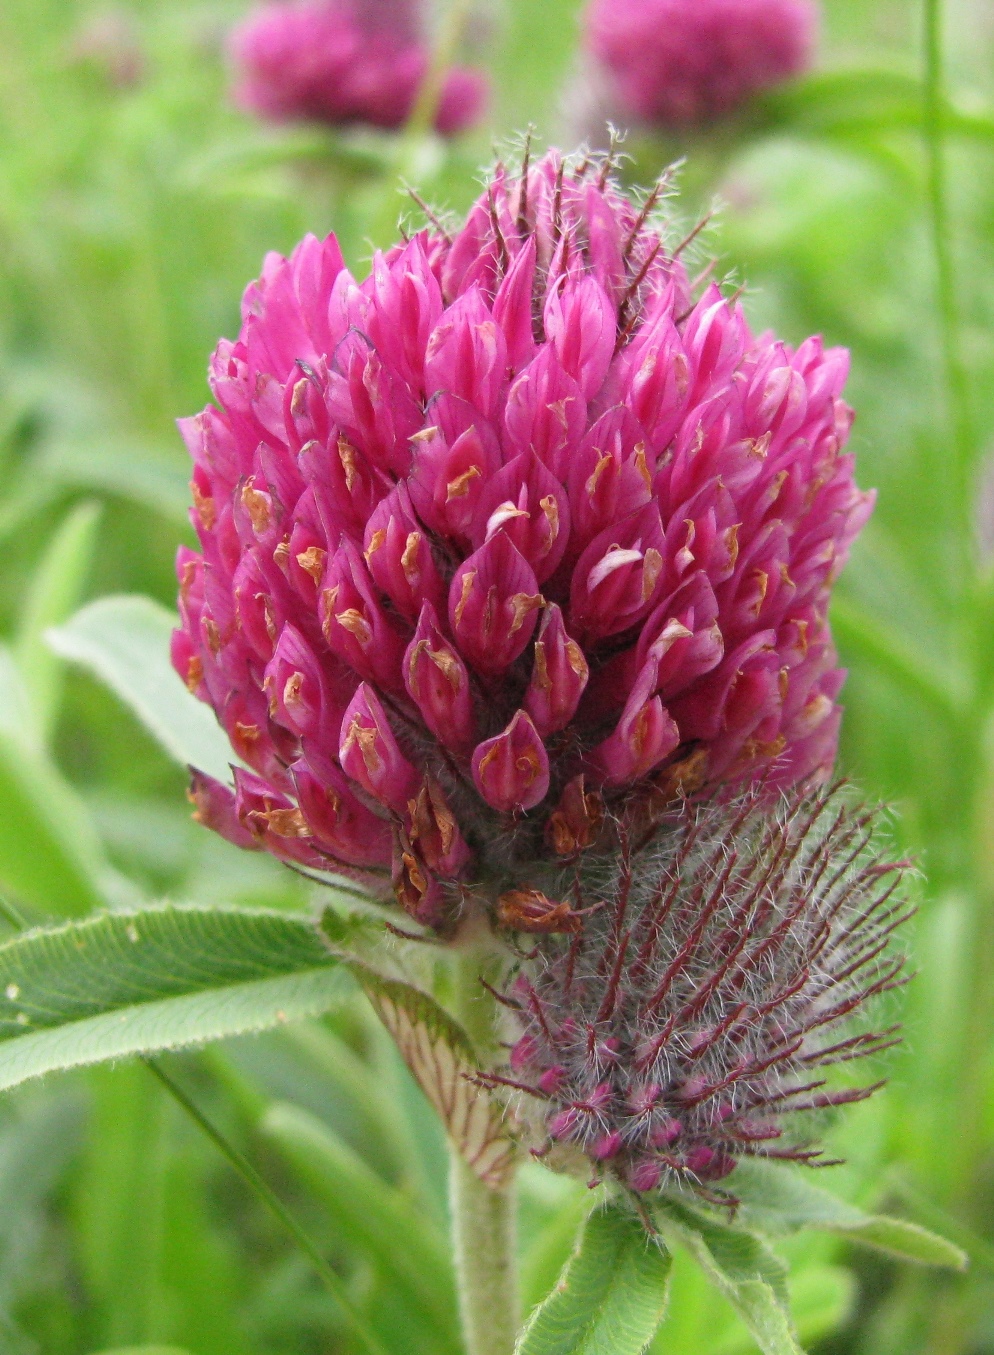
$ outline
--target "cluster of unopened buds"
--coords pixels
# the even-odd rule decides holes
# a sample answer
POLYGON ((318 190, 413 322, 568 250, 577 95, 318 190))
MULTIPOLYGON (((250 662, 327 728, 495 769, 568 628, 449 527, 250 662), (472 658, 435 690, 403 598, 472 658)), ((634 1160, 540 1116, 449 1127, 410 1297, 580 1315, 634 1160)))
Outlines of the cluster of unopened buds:
MULTIPOLYGON (((856 488, 846 442, 852 415, 842 398, 848 357, 812 338, 796 349, 751 332, 739 305, 705 277, 692 279, 660 213, 659 189, 637 205, 616 190, 606 163, 551 154, 513 175, 500 166, 462 228, 450 232, 438 221, 376 258, 364 282, 348 273, 335 240, 306 239, 288 259, 272 256, 245 295, 240 337, 220 343, 210 368, 214 405, 182 426, 194 463, 194 520, 201 551, 180 550, 181 620, 173 663, 192 691, 212 705, 239 759, 230 787, 197 773, 192 790, 201 820, 241 846, 262 848, 304 870, 354 875, 443 938, 457 934, 466 916, 485 914, 499 930, 533 932, 552 957, 563 934, 595 948, 611 910, 590 866, 674 836, 672 812, 680 797, 760 781, 766 796, 826 777, 836 756, 841 680, 826 617, 831 586, 873 502, 856 488), (576 896, 564 894, 564 868, 578 884, 576 896)), ((615 1140, 556 1121, 558 1132, 604 1159, 615 1140)), ((514 1053, 522 1069, 540 1061, 533 1031, 514 1053)), ((723 1148, 709 1167, 691 1155, 685 1169, 714 1178, 723 1148)), ((535 979, 534 1021, 548 997, 535 979)), ((652 1175, 633 1158, 632 1185, 652 1175)))
POLYGON ((602 902, 564 937, 549 938, 532 954, 500 1000, 513 1012, 518 1033, 506 1071, 488 1075, 492 1086, 525 1094, 516 1100, 539 1157, 573 1147, 638 1193, 688 1179, 701 1191, 729 1176, 743 1157, 760 1156, 809 1163, 822 1158, 793 1117, 865 1099, 882 1084, 828 1087, 824 1069, 874 1055, 896 1041, 897 1027, 849 1029, 850 1019, 867 1001, 904 983, 903 958, 890 952, 889 939, 910 914, 900 889, 906 863, 880 860, 873 849, 873 814, 854 805, 843 789, 774 798, 761 781, 733 794, 727 790, 701 805, 681 805, 643 851, 588 866, 587 879, 602 902))

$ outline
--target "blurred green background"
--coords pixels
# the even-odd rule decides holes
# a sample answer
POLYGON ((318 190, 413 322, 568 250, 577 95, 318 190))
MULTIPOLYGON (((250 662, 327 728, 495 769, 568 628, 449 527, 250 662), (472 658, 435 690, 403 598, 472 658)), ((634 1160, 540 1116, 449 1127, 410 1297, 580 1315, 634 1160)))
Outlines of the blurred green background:
MULTIPOLYGON (((545 141, 577 140, 577 0, 481 0, 469 32, 495 81, 489 124, 447 152, 369 137, 259 128, 227 104, 221 39, 242 5, 171 0, 105 9, 78 0, 3 0, 0 4, 0 826, 0 888, 30 922, 145 898, 308 906, 305 884, 266 859, 239 853, 189 822, 183 775, 108 691, 50 654, 42 635, 88 597, 138 591, 172 605, 175 544, 187 538, 187 460, 172 420, 204 405, 206 359, 219 335, 237 332, 239 295, 269 249, 287 252, 304 232, 337 229, 354 270, 390 239, 405 204, 395 185, 399 168, 438 206, 462 211, 475 194, 478 167, 531 122, 545 141)), ((936 219, 922 78, 926 7, 913 0, 826 0, 820 73, 717 134, 680 145, 634 137, 626 176, 647 184, 673 157, 689 154, 681 212, 691 225, 717 192, 723 206, 701 249, 748 286, 749 315, 795 342, 816 331, 852 349, 859 481, 880 490, 879 507, 840 586, 833 621, 849 669, 843 767, 871 795, 895 804, 894 836, 918 854, 923 874, 904 1047, 888 1059, 889 1088, 827 1129, 831 1151, 847 1160, 823 1185, 946 1231, 972 1255, 965 1277, 918 1271, 822 1238, 789 1243, 800 1334, 817 1355, 952 1355, 994 1352, 994 232, 994 0, 949 0, 944 15, 949 105, 941 108, 949 220, 936 219), (956 279, 944 303, 939 256, 956 279)), ((307 1355, 353 1349, 332 1300, 239 1181, 140 1065, 59 1078, 0 1101, 0 1355, 91 1355, 140 1347, 166 1355, 307 1355)), ((359 998, 324 1022, 174 1060, 170 1066, 306 1220, 390 1352, 458 1352, 446 1236, 445 1148, 430 1112, 359 998)), ((534 1164, 522 1173, 521 1246, 526 1301, 543 1297, 569 1250, 587 1192, 534 1164)), ((746 1355, 753 1347, 729 1308, 681 1261, 658 1355, 746 1355)))

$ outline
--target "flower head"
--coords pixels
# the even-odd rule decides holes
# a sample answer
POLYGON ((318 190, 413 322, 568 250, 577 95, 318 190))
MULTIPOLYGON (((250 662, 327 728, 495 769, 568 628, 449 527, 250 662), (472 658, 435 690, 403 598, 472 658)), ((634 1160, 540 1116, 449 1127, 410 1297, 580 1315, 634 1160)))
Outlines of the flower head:
POLYGON ((733 797, 723 792, 702 809, 687 804, 651 848, 607 865, 598 887, 589 868, 583 891, 600 902, 568 936, 541 935, 509 992, 519 1030, 506 1076, 492 1077, 494 1084, 525 1089, 542 1156, 556 1145, 570 1145, 638 1192, 681 1181, 697 1188, 726 1179, 743 1157, 760 1156, 809 1161, 821 1156, 803 1133, 802 1113, 868 1097, 875 1087, 826 1085, 825 1068, 865 1057, 894 1042, 895 1028, 879 1033, 851 1028, 852 1015, 869 999, 902 983, 902 957, 888 954, 888 939, 909 913, 897 890, 905 866, 880 861, 872 849, 872 816, 831 791, 812 798, 776 796, 760 783, 733 797))
POLYGON ((804 71, 811 61, 819 17, 813 0, 592 0, 585 15, 585 43, 596 63, 605 71, 613 95, 624 114, 649 123, 677 126, 707 122, 730 114, 751 97, 804 71))
MULTIPOLYGON (((407 120, 428 67, 428 53, 422 37, 416 0, 291 0, 262 7, 231 34, 230 50, 236 77, 235 99, 244 109, 273 120, 309 120, 334 124, 363 123, 388 129, 400 128, 407 120)), ((480 120, 487 94, 486 78, 478 69, 452 68, 445 79, 436 116, 436 129, 444 135, 456 134, 480 120)))
POLYGON ((750 330, 739 305, 714 286, 695 289, 652 215, 655 196, 640 209, 613 187, 606 166, 550 156, 515 177, 500 168, 459 232, 429 229, 377 258, 361 283, 346 270, 335 240, 306 239, 288 260, 272 255, 245 295, 239 339, 219 344, 209 372, 216 404, 182 425, 194 463, 192 516, 201 550, 179 552, 181 628, 175 635, 174 664, 191 689, 212 705, 242 763, 234 789, 198 779, 200 817, 223 832, 310 867, 389 871, 399 900, 420 920, 443 928, 457 915, 468 888, 487 901, 537 884, 536 869, 602 844, 622 805, 649 820, 679 789, 758 777, 783 786, 826 775, 835 757, 841 680, 826 619, 831 586, 873 501, 854 487, 852 458, 843 451, 852 416, 841 397, 848 357, 812 338, 796 349, 750 330))

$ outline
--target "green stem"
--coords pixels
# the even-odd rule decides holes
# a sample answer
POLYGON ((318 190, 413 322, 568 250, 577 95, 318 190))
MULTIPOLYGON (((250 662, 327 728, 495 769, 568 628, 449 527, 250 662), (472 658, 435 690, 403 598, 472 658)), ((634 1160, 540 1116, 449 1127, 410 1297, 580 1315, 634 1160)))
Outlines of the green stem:
POLYGON ((515 1259, 515 1227, 513 1190, 495 1191, 483 1184, 460 1155, 453 1148, 450 1165, 450 1200, 456 1273, 464 1338, 467 1355, 512 1355, 519 1324, 515 1259))
POLYGON ((316 1245, 252 1165, 204 1115, 178 1084, 174 1082, 155 1060, 146 1058, 142 1061, 195 1123, 211 1140, 249 1187, 309 1258, 323 1281, 337 1302, 368 1355, 387 1355, 385 1348, 372 1332, 350 1299, 345 1285, 321 1254, 316 1245))
MULTIPOLYGON (((450 1198, 455 1266, 466 1355, 512 1355, 519 1324, 514 1187, 493 1191, 478 1178, 454 1147, 450 1152, 450 1198)), ((479 981, 487 959, 484 951, 473 949, 455 956, 455 987, 453 998, 455 1013, 484 1059, 493 1051, 495 1037, 495 1004, 479 981)))
POLYGON ((946 107, 943 39, 943 0, 924 0, 924 93, 923 126, 927 163, 927 202, 936 272, 937 300, 945 376, 956 457, 957 510, 964 511, 970 500, 969 467, 973 449, 973 438, 968 377, 961 346, 950 224, 946 159, 946 107))
MULTIPOLYGON (((957 1121, 959 1143, 953 1183, 953 1199, 960 1216, 982 1226, 975 1186, 978 1160, 984 1152, 990 1027, 994 1016, 994 989, 990 978, 994 964, 994 870, 990 859, 989 834, 994 816, 994 723, 984 721, 979 757, 975 751, 977 711, 963 728, 966 746, 962 763, 964 781, 973 785, 972 852, 974 870, 971 894, 973 903, 971 968, 968 977, 967 1017, 960 1054, 961 1084, 957 1121), (972 760, 975 775, 967 775, 972 760)), ((971 469, 974 447, 968 374, 962 352, 952 245, 946 159, 946 110, 942 0, 924 0, 925 35, 925 93, 924 124, 928 169, 928 202, 936 272, 937 299, 954 450, 955 536, 962 542, 964 578, 971 572, 972 504, 971 469)), ((962 627, 968 631, 976 624, 970 605, 973 590, 966 590, 962 627)))
MULTIPOLYGON (((973 708, 964 715, 957 736, 963 750, 960 765, 963 784, 971 787, 973 814, 967 825, 973 839, 968 844, 973 863, 971 893, 973 903, 971 972, 968 977, 967 1017, 960 1054, 961 1084, 957 1121, 959 1147, 953 1179, 953 1198, 964 1217, 974 1217, 978 1205, 975 1184, 977 1160, 983 1149, 990 1020, 994 1017, 994 994, 990 977, 994 960, 994 873, 991 868, 988 833, 994 804, 994 742, 990 723, 983 728, 982 747, 977 753, 976 723, 984 715, 973 708)), ((960 620, 961 631, 968 636, 976 624, 971 605, 975 592, 965 583, 974 575, 971 468, 974 450, 968 374, 962 353, 952 246, 946 160, 946 106, 942 0, 924 0, 924 93, 923 126, 927 159, 927 196, 936 274, 936 292, 953 447, 954 541, 958 543, 964 584, 960 620)))
POLYGON ((374 209, 369 222, 371 242, 377 247, 385 247, 395 240, 401 203, 397 187, 413 183, 429 193, 428 185, 442 166, 439 157, 446 154, 431 135, 444 87, 446 75, 457 53, 470 12, 471 0, 449 0, 434 42, 425 74, 409 117, 396 144, 393 170, 386 175, 378 205, 374 209))
POLYGON ((430 131, 437 113, 447 73, 457 54, 470 12, 471 0, 451 0, 441 21, 439 31, 430 56, 429 64, 404 132, 405 140, 417 141, 430 131))

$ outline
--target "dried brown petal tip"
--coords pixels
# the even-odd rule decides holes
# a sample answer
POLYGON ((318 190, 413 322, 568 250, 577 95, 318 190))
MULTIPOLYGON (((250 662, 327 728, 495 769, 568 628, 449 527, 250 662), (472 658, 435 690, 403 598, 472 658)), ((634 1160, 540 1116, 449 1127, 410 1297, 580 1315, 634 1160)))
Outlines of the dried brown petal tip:
POLYGON ((583 930, 583 920, 567 901, 555 902, 537 889, 511 890, 501 895, 497 903, 497 918, 500 925, 512 930, 540 934, 576 934, 583 930))

